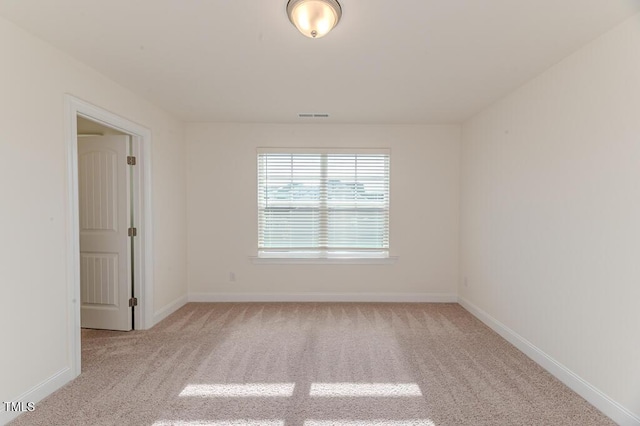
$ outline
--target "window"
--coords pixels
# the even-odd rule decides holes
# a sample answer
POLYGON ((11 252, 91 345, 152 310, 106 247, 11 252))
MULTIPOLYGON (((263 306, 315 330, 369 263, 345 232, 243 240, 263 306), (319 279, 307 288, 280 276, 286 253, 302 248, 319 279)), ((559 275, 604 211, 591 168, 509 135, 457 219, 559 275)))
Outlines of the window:
POLYGON ((287 150, 261 149, 258 153, 258 248, 260 257, 358 258, 365 257, 388 257, 389 245, 389 166, 390 158, 388 150, 287 150))

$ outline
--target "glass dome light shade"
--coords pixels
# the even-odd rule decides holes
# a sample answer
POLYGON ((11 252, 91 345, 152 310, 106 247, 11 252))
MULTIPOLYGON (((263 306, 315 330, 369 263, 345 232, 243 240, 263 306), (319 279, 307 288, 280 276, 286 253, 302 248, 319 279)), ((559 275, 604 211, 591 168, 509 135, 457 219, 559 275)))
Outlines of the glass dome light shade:
POLYGON ((341 15, 341 7, 337 1, 333 0, 290 0, 287 5, 287 12, 290 20, 302 34, 310 38, 319 38, 327 34, 339 22, 341 15))

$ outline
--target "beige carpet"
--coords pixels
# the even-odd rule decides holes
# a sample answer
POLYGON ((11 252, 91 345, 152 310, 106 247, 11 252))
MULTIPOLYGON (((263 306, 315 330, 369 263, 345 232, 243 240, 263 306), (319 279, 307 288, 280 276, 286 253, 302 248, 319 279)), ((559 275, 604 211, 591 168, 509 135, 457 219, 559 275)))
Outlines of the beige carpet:
POLYGON ((83 330, 83 373, 79 378, 37 405, 35 411, 20 416, 13 425, 263 425, 267 426, 288 425, 320 426, 333 425, 417 425, 421 426, 474 425, 610 425, 611 421, 456 304, 344 304, 284 303, 200 304, 190 303, 151 330, 125 333, 83 330))

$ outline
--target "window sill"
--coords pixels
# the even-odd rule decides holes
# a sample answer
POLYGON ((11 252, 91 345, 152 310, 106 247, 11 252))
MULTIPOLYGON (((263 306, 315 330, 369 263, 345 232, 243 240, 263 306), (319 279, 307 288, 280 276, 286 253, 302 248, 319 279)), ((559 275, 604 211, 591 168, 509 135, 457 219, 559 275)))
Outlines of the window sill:
POLYGON ((379 257, 354 257, 350 258, 344 257, 337 257, 333 258, 329 257, 280 257, 258 256, 249 256, 250 259, 253 264, 331 264, 354 265, 371 265, 394 264, 399 260, 399 256, 379 257))

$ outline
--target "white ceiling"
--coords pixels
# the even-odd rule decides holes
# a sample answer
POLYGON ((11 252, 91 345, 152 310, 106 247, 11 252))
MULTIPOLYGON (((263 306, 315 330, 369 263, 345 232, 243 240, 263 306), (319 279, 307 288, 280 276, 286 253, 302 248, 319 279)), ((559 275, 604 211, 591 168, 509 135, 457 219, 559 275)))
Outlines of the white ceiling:
POLYGON ((338 26, 324 38, 315 40, 304 37, 289 23, 285 10, 287 0, 0 0, 0 14, 186 121, 299 122, 297 112, 330 113, 329 122, 386 123, 459 123, 640 10, 640 0, 342 0, 343 16, 338 26))

